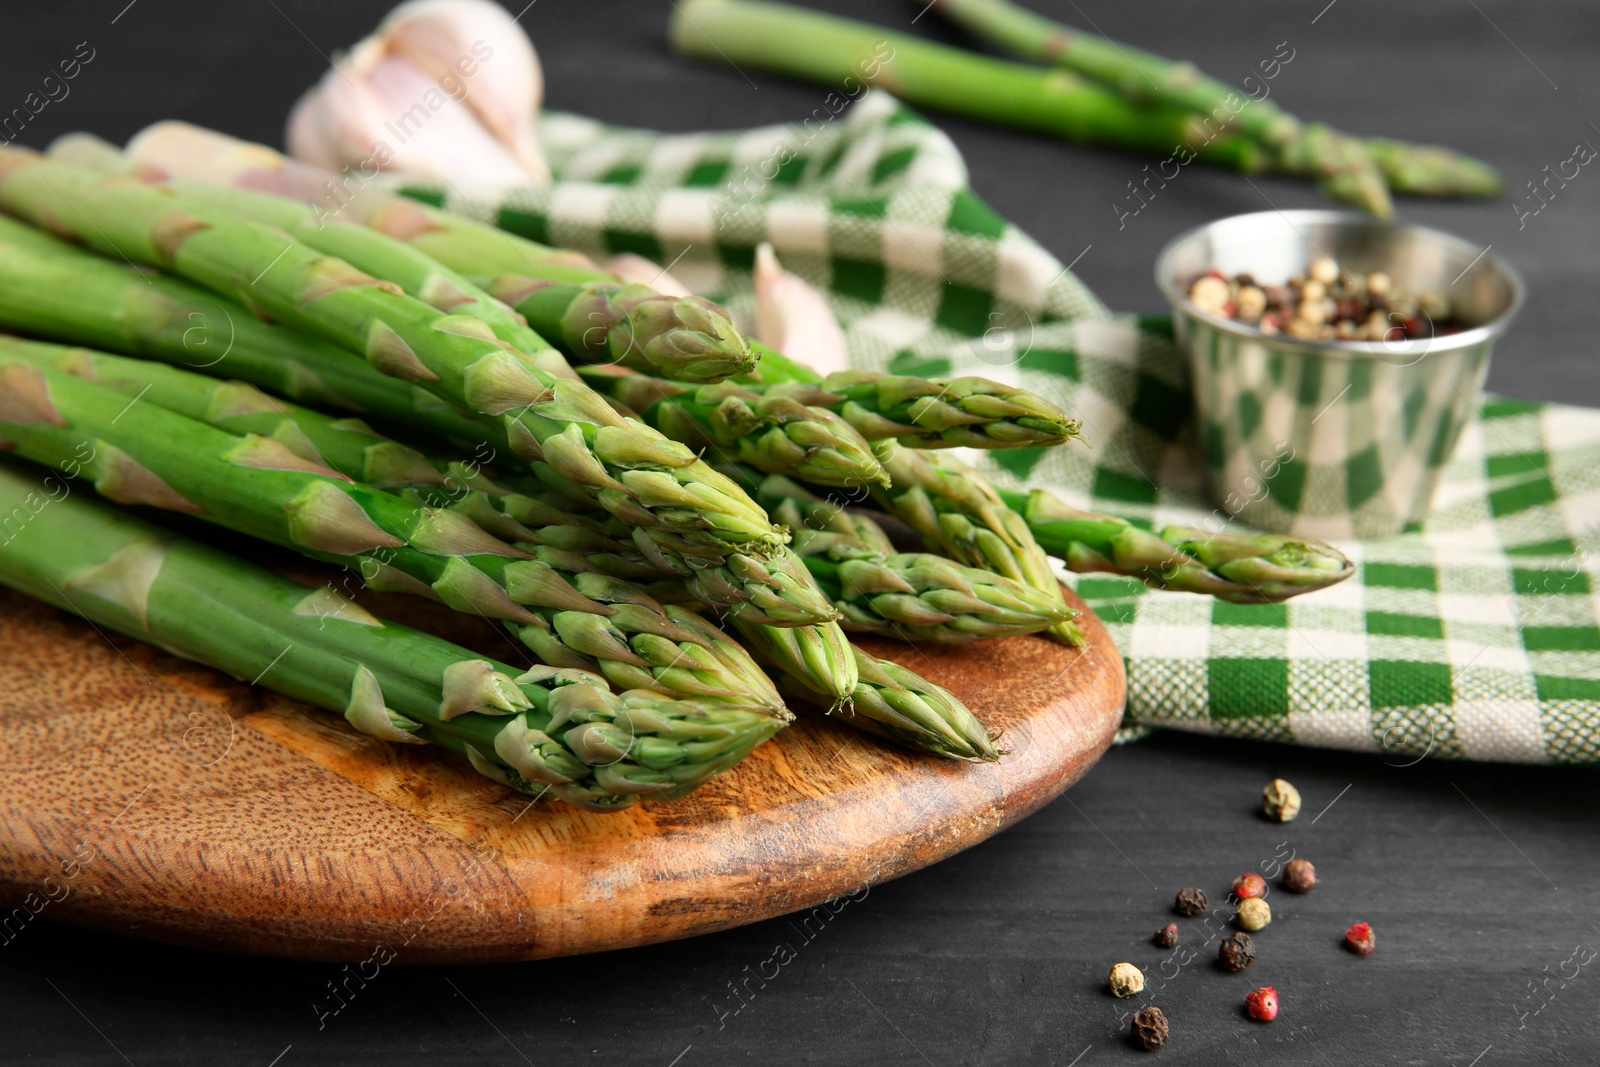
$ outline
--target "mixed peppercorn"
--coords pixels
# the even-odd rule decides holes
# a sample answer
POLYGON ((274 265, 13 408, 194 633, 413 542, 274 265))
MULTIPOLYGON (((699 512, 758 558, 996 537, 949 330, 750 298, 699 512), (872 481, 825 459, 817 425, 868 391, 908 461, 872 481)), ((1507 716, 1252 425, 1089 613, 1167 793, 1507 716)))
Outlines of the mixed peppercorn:
MULTIPOLYGON (((1236 930, 1218 944, 1218 967, 1233 974, 1251 967, 1256 958, 1256 942, 1249 934, 1264 929, 1272 920, 1272 909, 1265 898, 1270 889, 1262 875, 1248 870, 1234 879, 1231 889, 1236 930)), ((1129 1038, 1135 1046, 1150 1052, 1164 1046, 1170 1035, 1169 1020, 1161 1008, 1150 1004, 1131 1015, 1129 1038)), ((1301 807, 1300 794, 1290 782, 1274 778, 1263 790, 1263 811, 1269 818, 1284 822, 1294 819, 1301 807)), ((1145 975, 1134 963, 1118 961, 1108 973, 1108 989, 1117 997, 1131 997, 1145 990, 1145 975)), ((1244 1000, 1247 1017, 1262 1022, 1272 1022, 1279 1014, 1280 1002, 1277 988, 1265 985, 1249 992, 1244 1000)), ((1316 885, 1316 870, 1310 861, 1296 856, 1283 865, 1280 884, 1285 891, 1304 894, 1316 885)), ((1209 899, 1203 888, 1187 887, 1177 893, 1173 909, 1184 918, 1197 918, 1209 910, 1209 899)), ((1370 924, 1357 921, 1343 935, 1348 950, 1363 956, 1372 952, 1376 944, 1370 924)), ((1179 943, 1179 925, 1171 921, 1154 933, 1153 944, 1164 950, 1174 949, 1179 943)))
POLYGON ((1186 289, 1190 302, 1202 312, 1252 325, 1265 334, 1283 334, 1302 339, 1358 341, 1397 341, 1459 332, 1460 326, 1452 321, 1449 298, 1438 294, 1410 295, 1396 288, 1390 276, 1380 270, 1365 274, 1343 271, 1331 260, 1320 256, 1310 264, 1306 274, 1292 276, 1285 285, 1259 284, 1251 274, 1241 272, 1230 279, 1216 269, 1193 280, 1186 289))

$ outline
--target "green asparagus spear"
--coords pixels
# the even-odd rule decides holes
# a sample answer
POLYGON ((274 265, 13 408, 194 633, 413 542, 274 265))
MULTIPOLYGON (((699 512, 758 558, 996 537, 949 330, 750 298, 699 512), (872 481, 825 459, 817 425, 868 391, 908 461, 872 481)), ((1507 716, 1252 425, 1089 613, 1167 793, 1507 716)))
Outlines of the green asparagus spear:
POLYGON ((1208 594, 1233 603, 1248 604, 1271 603, 1339 583, 1354 574, 1354 564, 1326 543, 1270 534, 1250 535, 1212 534, 1202 530, 1173 526, 1155 534, 1139 529, 1121 518, 1074 509, 1043 489, 1026 493, 1001 489, 998 493, 1007 506, 1024 518, 1041 546, 1076 572, 1103 572, 1134 576, 1152 587, 1208 594))
POLYGON ((848 370, 831 373, 813 385, 791 381, 755 388, 766 399, 786 398, 813 407, 833 411, 870 441, 893 439, 909 447, 929 448, 964 447, 987 449, 1055 446, 1079 437, 1080 422, 1069 418, 1060 409, 1028 391, 978 377, 931 379, 861 370, 848 370))
MULTIPOLYGON (((495 427, 465 416, 410 383, 387 376, 345 350, 293 331, 259 322, 240 307, 212 297, 188 283, 158 275, 143 276, 0 215, 0 325, 62 340, 146 355, 212 375, 238 377, 278 393, 313 403, 380 415, 408 427, 459 442, 478 466, 501 460, 513 461, 495 427)), ((787 550, 765 560, 657 527, 627 529, 620 536, 635 541, 635 552, 661 573, 676 576, 718 612, 747 614, 752 620, 777 625, 800 625, 834 616, 833 609, 787 550)), ((596 508, 593 496, 541 460, 528 461, 546 489, 596 508)), ((470 484, 476 474, 467 469, 457 475, 470 484)), ((628 517, 648 523, 648 513, 628 517)))
MULTIPOLYGON (((975 470, 945 454, 896 447, 883 458, 892 480, 890 488, 874 490, 873 497, 884 509, 917 532, 930 549, 972 567, 991 571, 1064 602, 1062 590, 1046 555, 1021 517, 1006 507, 988 481, 975 470)), ((1049 631, 1067 644, 1082 645, 1085 638, 1075 624, 1067 620, 1049 631)))
MULTIPOLYGON (((126 393, 77 375, 94 375, 94 364, 55 346, 0 338, 0 389, 11 397, 0 414, 0 433, 22 457, 68 470, 81 467, 93 472, 97 491, 113 500, 177 510, 350 569, 372 588, 430 596, 462 611, 506 621, 545 665, 600 673, 619 686, 725 700, 785 714, 775 693, 741 649, 682 607, 660 604, 634 585, 590 571, 569 573, 499 540, 459 513, 424 507, 352 480, 286 447, 275 437, 230 434, 160 407, 147 394, 157 389, 169 396, 181 389, 170 380, 140 388, 137 380, 125 382, 126 393)), ((317 417, 304 411, 299 422, 306 427, 317 417)), ((238 401, 236 392, 222 394, 223 402, 238 401)))
POLYGON ((1498 175, 1487 165, 1449 150, 1382 139, 1358 139, 1318 125, 1307 125, 1263 98, 1256 99, 1250 83, 1265 84, 1253 74, 1242 85, 1252 98, 1237 110, 1225 104, 1231 93, 1237 99, 1237 90, 1197 71, 1191 64, 1171 60, 1095 34, 1085 34, 1005 0, 935 0, 934 9, 989 43, 1037 63, 1065 68, 1109 86, 1134 103, 1168 105, 1203 114, 1232 113, 1231 125, 1282 158, 1275 168, 1318 176, 1332 195, 1386 216, 1373 183, 1374 175, 1396 192, 1440 196, 1497 196, 1503 190, 1498 175))
POLYGON ((378 189, 347 187, 342 178, 285 158, 268 149, 176 123, 162 123, 130 141, 128 157, 173 177, 215 182, 209 189, 183 184, 184 192, 209 198, 214 205, 246 214, 262 206, 236 190, 244 185, 313 205, 313 227, 334 220, 367 227, 409 244, 434 261, 463 274, 493 277, 493 294, 525 315, 530 326, 568 355, 582 362, 616 363, 691 382, 713 382, 751 369, 756 359, 725 309, 700 297, 670 297, 643 285, 623 285, 579 253, 558 250, 378 189), (205 152, 193 150, 199 142, 208 142, 205 152), (173 133, 183 144, 173 152, 173 133), (216 156, 231 156, 231 165, 216 156))
POLYGON ((774 517, 794 531, 797 546, 809 551, 819 545, 830 548, 835 546, 872 551, 884 556, 893 555, 897 550, 887 533, 873 520, 817 495, 807 488, 785 477, 777 475, 759 475, 748 468, 724 467, 725 471, 745 485, 768 508, 774 517))
POLYGON ((849 639, 838 623, 831 622, 812 626, 784 628, 760 625, 736 617, 728 621, 755 659, 791 681, 835 703, 849 699, 859 681, 858 667, 849 639))
POLYGON ((415 383, 500 430, 511 453, 544 460, 587 488, 608 508, 733 551, 772 552, 785 537, 737 487, 699 461, 692 452, 637 423, 617 416, 604 401, 580 383, 544 372, 499 342, 479 319, 446 315, 335 258, 323 256, 273 230, 218 214, 202 221, 159 190, 119 179, 106 179, 14 149, 0 151, 0 207, 40 224, 49 222, 102 251, 170 269, 219 293, 236 296, 279 319, 345 347, 386 373, 415 383))
POLYGON ((582 374, 587 383, 671 438, 698 449, 714 447, 725 449, 756 468, 830 486, 861 486, 886 482, 887 476, 868 442, 847 422, 826 408, 812 408, 786 396, 764 397, 732 382, 701 386, 689 386, 650 376, 597 368, 582 374))
POLYGON ((996 574, 930 554, 908 553, 885 556, 870 552, 835 549, 823 554, 802 555, 812 575, 845 615, 841 623, 846 629, 877 633, 911 642, 959 643, 1035 633, 1066 622, 1079 614, 1057 599, 996 574))
POLYGON ((98 247, 176 270, 220 292, 233 294, 364 356, 383 372, 417 382, 442 399, 478 416, 481 426, 493 431, 496 451, 546 463, 625 521, 703 549, 713 566, 727 566, 740 583, 732 598, 714 606, 731 611, 751 610, 764 597, 780 596, 789 614, 766 616, 774 625, 794 625, 829 618, 832 612, 801 568, 781 566, 784 533, 735 485, 698 460, 691 451, 635 421, 622 418, 587 387, 529 365, 469 316, 446 316, 331 257, 322 257, 276 231, 216 215, 206 222, 172 205, 170 197, 149 186, 96 177, 16 150, 0 150, 0 206, 42 222, 70 211, 79 222, 74 235, 98 247))
POLYGON ((329 587, 311 590, 83 497, 11 466, 0 466, 0 513, 26 516, 26 522, 0 549, 0 582, 105 626, 345 716, 354 728, 393 743, 434 743, 464 755, 480 773, 530 794, 553 796, 596 811, 616 811, 643 797, 677 797, 733 763, 780 729, 783 723, 761 712, 728 705, 675 701, 640 692, 614 694, 594 675, 538 668, 525 674, 424 633, 379 620, 329 587))
POLYGON ((1505 187, 1499 173, 1487 163, 1445 147, 1415 144, 1382 138, 1366 138, 1364 144, 1394 192, 1413 196, 1492 198, 1503 194, 1505 187))
MULTIPOLYGON (((487 323, 494 335, 550 372, 570 376, 570 368, 522 317, 463 277, 408 245, 346 221, 318 217, 302 202, 258 191, 227 188, 174 178, 166 183, 178 194, 180 205, 203 219, 211 209, 276 228, 318 251, 340 258, 357 269, 400 286, 403 292, 445 313, 467 315, 487 323)), ((51 144, 48 158, 103 175, 124 175, 153 179, 151 175, 141 174, 124 153, 89 134, 70 134, 51 144)))
MULTIPOLYGON (((664 295, 645 285, 603 280, 581 283, 551 281, 522 274, 501 274, 488 282, 487 291, 514 308, 558 348, 579 363, 617 365, 694 383, 712 383, 753 369, 756 358, 724 309, 703 297, 664 295)), ((456 262, 476 266, 464 257, 456 262)))
POLYGON ((526 353, 537 350, 519 335, 536 331, 567 355, 586 363, 614 363, 694 382, 713 382, 751 370, 756 359, 722 308, 700 297, 670 297, 643 285, 625 285, 609 279, 574 285, 503 274, 493 285, 494 296, 417 248, 355 221, 317 217, 296 201, 264 193, 188 181, 172 182, 187 206, 204 205, 281 228, 309 246, 341 258, 365 272, 398 283, 406 292, 446 312, 483 318, 502 339, 526 353))

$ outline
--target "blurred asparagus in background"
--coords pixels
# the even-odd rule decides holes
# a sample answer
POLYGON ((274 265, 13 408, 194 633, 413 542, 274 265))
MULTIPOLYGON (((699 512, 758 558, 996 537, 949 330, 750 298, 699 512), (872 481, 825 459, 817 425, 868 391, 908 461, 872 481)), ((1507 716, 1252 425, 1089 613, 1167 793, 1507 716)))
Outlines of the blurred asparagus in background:
POLYGON ((871 25, 784 4, 746 0, 689 0, 675 5, 670 39, 678 52, 714 61, 756 67, 830 84, 853 78, 883 88, 910 103, 1064 137, 1211 164, 1250 173, 1277 173, 1313 179, 1327 194, 1383 218, 1394 213, 1389 191, 1445 196, 1494 196, 1503 188, 1495 171, 1480 162, 1443 149, 1352 137, 1320 124, 1306 124, 1245 88, 1237 91, 1182 64, 1091 34, 1080 33, 1001 0, 942 0, 936 6, 987 41, 1054 67, 1046 68, 1010 62, 871 25))
POLYGON ((1265 98, 1264 85, 1286 59, 1277 53, 1244 79, 1239 89, 1205 75, 1189 62, 1175 61, 1093 33, 1086 33, 1027 10, 1011 0, 934 0, 933 9, 989 44, 1040 64, 1057 66, 1096 80, 1134 103, 1171 105, 1220 120, 1275 154, 1273 170, 1313 175, 1327 194, 1385 217, 1392 213, 1384 186, 1397 193, 1446 197, 1496 197, 1504 191, 1499 175, 1484 163, 1451 150, 1381 138, 1358 138, 1318 124, 1306 124, 1265 98))

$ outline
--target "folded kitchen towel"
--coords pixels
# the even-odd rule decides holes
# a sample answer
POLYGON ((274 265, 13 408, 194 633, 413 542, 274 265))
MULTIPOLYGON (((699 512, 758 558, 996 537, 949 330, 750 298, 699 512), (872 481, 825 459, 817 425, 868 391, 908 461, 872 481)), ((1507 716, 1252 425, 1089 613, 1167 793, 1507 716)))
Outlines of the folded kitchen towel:
MULTIPOLYGON (((557 181, 552 187, 485 199, 458 185, 403 184, 406 192, 536 239, 600 254, 635 252, 664 265, 696 291, 720 300, 749 321, 754 248, 770 240, 785 266, 824 292, 845 328, 852 362, 860 366, 931 375, 978 374, 1026 386, 1082 418, 1090 446, 970 454, 999 484, 1050 488, 1075 506, 1121 514, 1148 528, 1227 521, 1205 495, 1184 362, 1164 320, 1111 314, 1068 268, 973 195, 963 161, 948 137, 888 96, 870 89, 840 113, 822 109, 797 124, 733 133, 670 135, 612 127, 566 114, 548 114, 541 128, 557 181)), ((1600 412, 1489 397, 1465 433, 1425 530, 1380 541, 1341 544, 1360 572, 1342 585, 1274 606, 1235 606, 1193 594, 1150 591, 1132 579, 1087 575, 1067 578, 1109 626, 1128 663, 1128 723, 1377 752, 1397 763, 1428 757, 1589 764, 1600 752, 1600 412)))

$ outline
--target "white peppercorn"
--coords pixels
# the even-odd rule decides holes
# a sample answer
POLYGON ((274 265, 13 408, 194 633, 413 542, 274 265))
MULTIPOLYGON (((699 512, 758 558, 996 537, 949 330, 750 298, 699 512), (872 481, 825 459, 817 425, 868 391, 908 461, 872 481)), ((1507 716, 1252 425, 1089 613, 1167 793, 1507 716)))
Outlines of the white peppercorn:
POLYGON ((1241 899, 1236 906, 1236 922, 1241 929, 1252 932, 1260 930, 1271 922, 1271 909, 1267 901, 1259 897, 1241 899))
POLYGON ((1144 987, 1144 977, 1139 968, 1128 962, 1118 962, 1110 969, 1108 981, 1111 992, 1118 997, 1127 997, 1141 992, 1144 987))
POLYGON ((1292 820, 1299 814, 1301 807, 1301 798, 1297 789, 1290 783, 1282 779, 1275 778, 1263 788, 1263 811, 1270 818, 1279 822, 1287 822, 1292 820))

